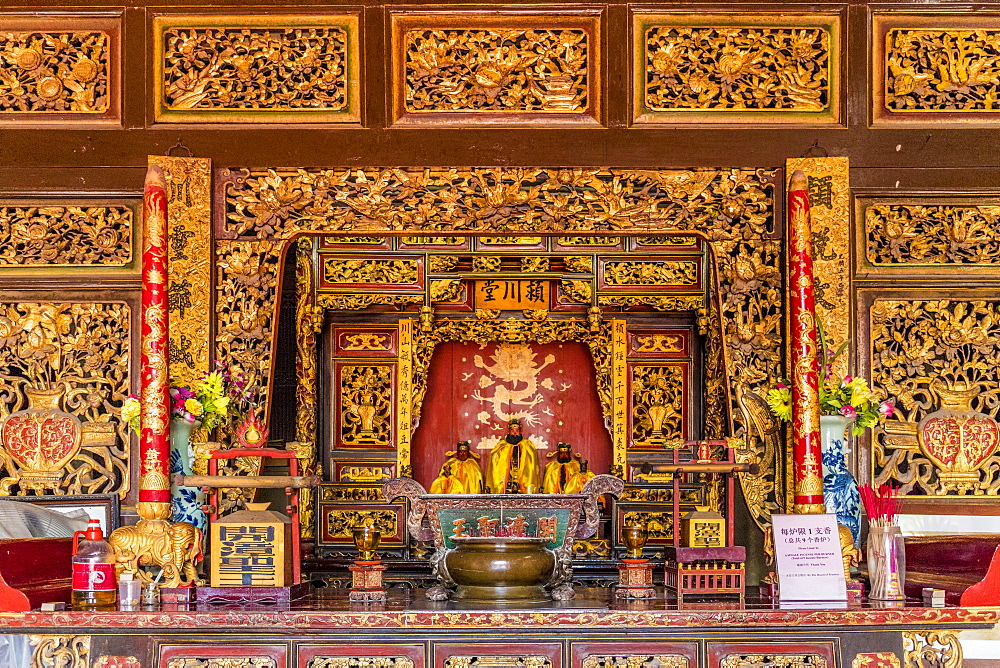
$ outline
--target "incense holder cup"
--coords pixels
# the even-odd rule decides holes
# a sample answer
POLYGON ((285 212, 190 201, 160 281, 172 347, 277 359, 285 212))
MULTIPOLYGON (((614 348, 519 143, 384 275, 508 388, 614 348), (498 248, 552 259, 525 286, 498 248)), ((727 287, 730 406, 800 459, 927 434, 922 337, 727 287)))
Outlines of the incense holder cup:
POLYGON ((867 544, 867 560, 870 583, 870 591, 869 598, 875 600, 904 600, 905 558, 905 551, 902 533, 898 526, 870 526, 867 544))

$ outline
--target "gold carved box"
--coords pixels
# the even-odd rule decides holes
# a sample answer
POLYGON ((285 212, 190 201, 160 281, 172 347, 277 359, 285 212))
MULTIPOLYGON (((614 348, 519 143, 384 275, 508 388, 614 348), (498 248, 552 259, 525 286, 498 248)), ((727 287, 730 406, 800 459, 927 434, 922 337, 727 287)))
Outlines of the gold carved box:
POLYGON ((689 547, 725 547, 726 529, 725 519, 720 513, 712 511, 706 506, 698 506, 697 508, 683 515, 681 519, 681 529, 682 545, 689 547))
POLYGON ((291 553, 291 521, 289 517, 275 511, 267 510, 268 503, 247 503, 248 509, 235 512, 213 522, 211 527, 210 578, 212 587, 234 587, 263 586, 284 587, 293 585, 291 553))

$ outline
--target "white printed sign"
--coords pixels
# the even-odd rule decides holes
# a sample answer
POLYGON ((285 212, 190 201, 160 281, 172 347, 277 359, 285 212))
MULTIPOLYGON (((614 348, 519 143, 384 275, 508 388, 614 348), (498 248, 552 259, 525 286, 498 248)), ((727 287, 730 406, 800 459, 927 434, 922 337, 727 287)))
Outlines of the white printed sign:
POLYGON ((782 601, 843 601, 847 600, 846 581, 835 514, 796 514, 792 515, 773 515, 773 530, 779 586, 779 596, 782 601))

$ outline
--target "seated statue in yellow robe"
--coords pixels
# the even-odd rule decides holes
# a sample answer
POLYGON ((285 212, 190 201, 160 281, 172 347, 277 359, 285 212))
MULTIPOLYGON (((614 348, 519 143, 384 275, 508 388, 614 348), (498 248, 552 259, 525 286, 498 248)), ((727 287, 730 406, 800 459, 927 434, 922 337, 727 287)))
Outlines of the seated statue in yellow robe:
POLYGON ((455 451, 451 451, 444 453, 448 458, 442 466, 439 476, 434 480, 430 488, 430 494, 480 494, 483 489, 483 476, 478 461, 479 456, 471 451, 469 441, 462 441, 457 444, 455 451))
POLYGON ((512 493, 532 494, 540 492, 540 466, 537 452, 533 443, 522 436, 522 427, 519 419, 513 417, 508 423, 507 435, 493 447, 488 458, 486 478, 486 492, 495 494, 512 493))
POLYGON ((549 494, 567 493, 567 485, 580 472, 580 465, 573 456, 571 444, 559 442, 555 453, 549 453, 548 457, 556 456, 554 460, 549 462, 546 466, 543 479, 543 492, 549 494))
POLYGON ((588 460, 581 460, 579 466, 579 472, 573 478, 568 481, 563 490, 564 493, 571 494, 579 494, 586 483, 597 475, 589 470, 588 460))

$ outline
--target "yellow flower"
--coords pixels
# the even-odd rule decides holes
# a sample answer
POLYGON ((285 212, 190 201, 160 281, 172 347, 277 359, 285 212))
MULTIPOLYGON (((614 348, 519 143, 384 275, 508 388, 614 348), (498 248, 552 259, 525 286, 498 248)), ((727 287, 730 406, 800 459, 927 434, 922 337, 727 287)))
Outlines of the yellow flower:
POLYGON ((193 416, 198 417, 204 414, 204 407, 199 401, 193 398, 188 398, 185 402, 184 406, 186 411, 192 414, 193 416))

